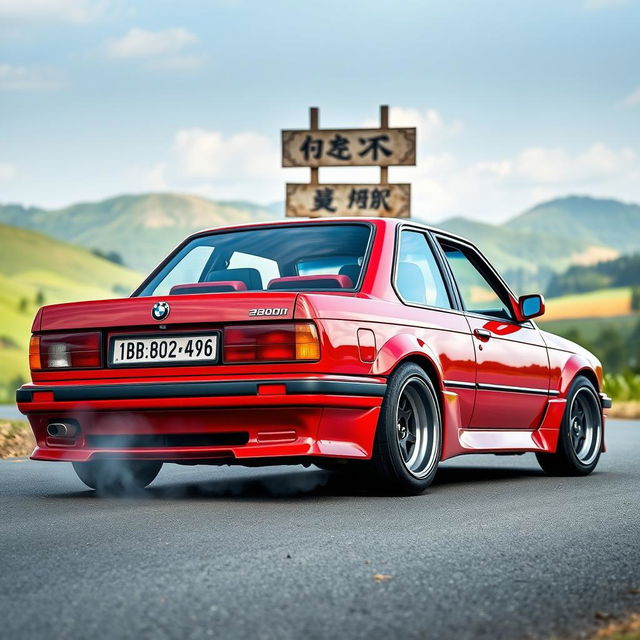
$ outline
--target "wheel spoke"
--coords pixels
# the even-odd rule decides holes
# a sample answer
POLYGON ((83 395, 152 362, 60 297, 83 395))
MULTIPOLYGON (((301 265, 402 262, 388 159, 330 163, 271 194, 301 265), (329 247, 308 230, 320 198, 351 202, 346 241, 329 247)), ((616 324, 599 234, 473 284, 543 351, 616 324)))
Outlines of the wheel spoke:
POLYGON ((406 461, 408 457, 407 443, 406 439, 400 439, 399 442, 400 451, 403 458, 406 461))

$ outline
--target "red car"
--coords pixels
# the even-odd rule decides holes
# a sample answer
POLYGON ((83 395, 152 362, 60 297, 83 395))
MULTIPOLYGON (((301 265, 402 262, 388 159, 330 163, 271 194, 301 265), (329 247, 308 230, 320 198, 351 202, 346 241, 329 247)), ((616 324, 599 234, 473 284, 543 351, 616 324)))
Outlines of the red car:
POLYGON ((35 316, 29 355, 33 381, 17 391, 17 404, 30 421, 37 441, 33 460, 71 461, 80 479, 92 488, 144 487, 154 480, 164 461, 185 464, 315 464, 364 470, 389 490, 416 494, 430 485, 440 460, 467 453, 535 453, 545 472, 583 476, 593 471, 603 450, 604 409, 612 403, 602 391, 602 368, 596 357, 577 345, 538 329, 532 319, 545 311, 541 295, 515 296, 477 248, 462 238, 410 221, 362 218, 293 221, 232 227, 200 232, 186 239, 129 298, 45 306, 35 316))

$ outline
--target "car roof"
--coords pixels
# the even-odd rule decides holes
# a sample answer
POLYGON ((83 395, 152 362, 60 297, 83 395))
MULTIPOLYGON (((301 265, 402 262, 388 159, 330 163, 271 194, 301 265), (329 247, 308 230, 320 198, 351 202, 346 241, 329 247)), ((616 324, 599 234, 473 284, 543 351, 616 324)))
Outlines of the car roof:
POLYGON ((347 217, 337 216, 335 217, 309 217, 281 218, 268 221, 262 221, 216 227, 201 230, 191 235, 187 239, 213 233, 236 230, 266 227, 308 224, 347 223, 369 223, 377 226, 396 227, 401 224, 407 224, 456 239, 470 242, 468 239, 440 228, 425 223, 418 219, 404 218, 366 217, 353 216, 347 217))

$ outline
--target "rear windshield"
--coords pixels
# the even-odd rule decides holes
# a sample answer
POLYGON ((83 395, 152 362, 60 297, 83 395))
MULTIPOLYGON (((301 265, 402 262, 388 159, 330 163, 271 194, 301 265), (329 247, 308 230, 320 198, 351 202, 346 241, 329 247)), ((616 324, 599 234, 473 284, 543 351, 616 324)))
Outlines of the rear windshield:
POLYGON ((358 287, 372 228, 364 224, 314 224, 302 226, 285 226, 216 233, 195 238, 183 247, 145 283, 137 296, 158 296, 229 292, 275 290, 303 291, 308 290, 354 290, 358 287))

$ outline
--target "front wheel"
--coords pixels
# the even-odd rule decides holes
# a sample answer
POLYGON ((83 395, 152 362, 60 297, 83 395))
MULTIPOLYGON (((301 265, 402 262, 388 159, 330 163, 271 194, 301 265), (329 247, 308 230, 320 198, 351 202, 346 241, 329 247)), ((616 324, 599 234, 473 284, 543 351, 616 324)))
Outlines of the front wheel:
POLYGON ((548 475, 575 476, 584 476, 592 472, 598 463, 602 448, 603 425, 600 399, 592 383, 581 375, 572 384, 568 394, 566 407, 561 425, 556 453, 537 453, 536 456, 541 467, 548 475))
POLYGON ((112 494, 120 494, 142 489, 149 485, 157 476, 162 466, 162 462, 138 460, 100 459, 87 462, 73 462, 73 467, 80 480, 89 487, 103 493, 112 494))
POLYGON ((376 478, 385 489, 407 494, 418 494, 430 485, 436 473, 442 450, 442 429, 440 408, 435 388, 423 369, 411 362, 399 367, 389 379, 375 437, 371 466, 376 478))

